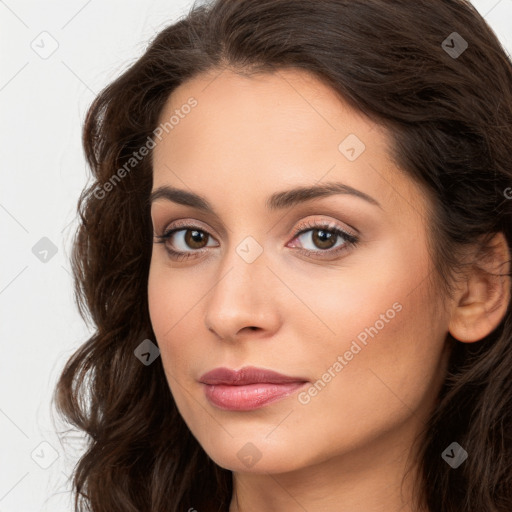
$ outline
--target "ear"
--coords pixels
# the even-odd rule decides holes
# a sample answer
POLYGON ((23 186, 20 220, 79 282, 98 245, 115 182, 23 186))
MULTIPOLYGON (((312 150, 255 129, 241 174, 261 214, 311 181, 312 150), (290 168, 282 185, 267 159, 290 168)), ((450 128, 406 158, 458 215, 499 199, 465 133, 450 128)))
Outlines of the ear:
POLYGON ((500 232, 493 237, 485 254, 476 260, 461 285, 455 297, 452 313, 449 325, 449 332, 457 340, 468 343, 479 341, 489 334, 498 326, 505 316, 511 298, 510 253, 505 236, 500 232))

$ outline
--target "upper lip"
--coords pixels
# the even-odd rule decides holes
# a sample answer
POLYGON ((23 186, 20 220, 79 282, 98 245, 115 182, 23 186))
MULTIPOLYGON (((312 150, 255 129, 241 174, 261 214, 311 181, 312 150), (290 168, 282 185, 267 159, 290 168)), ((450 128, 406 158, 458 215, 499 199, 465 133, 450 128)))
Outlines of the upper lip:
POLYGON ((306 382, 307 380, 301 377, 288 376, 271 370, 249 366, 244 367, 239 370, 234 370, 223 367, 216 368, 202 375, 199 380, 202 383, 210 385, 243 385, 261 383, 268 383, 277 384, 293 382, 306 382))

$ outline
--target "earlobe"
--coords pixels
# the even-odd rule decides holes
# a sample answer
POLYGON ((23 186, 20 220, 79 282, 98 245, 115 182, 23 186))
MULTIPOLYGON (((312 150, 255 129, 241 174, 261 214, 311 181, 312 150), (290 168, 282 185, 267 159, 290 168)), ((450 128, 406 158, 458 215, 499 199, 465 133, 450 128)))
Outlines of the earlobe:
POLYGON ((456 339, 462 342, 469 343, 481 340, 493 331, 504 318, 511 299, 510 253, 506 239, 503 233, 497 233, 490 243, 489 250, 483 258, 475 262, 473 267, 466 277, 464 285, 455 300, 449 326, 449 332, 456 339))

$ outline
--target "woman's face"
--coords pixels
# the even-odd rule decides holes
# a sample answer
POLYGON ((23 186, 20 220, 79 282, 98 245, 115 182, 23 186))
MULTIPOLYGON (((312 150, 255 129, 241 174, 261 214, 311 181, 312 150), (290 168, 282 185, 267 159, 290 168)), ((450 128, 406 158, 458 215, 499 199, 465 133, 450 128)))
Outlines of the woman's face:
POLYGON ((301 70, 287 70, 246 78, 227 70, 200 76, 180 86, 169 99, 160 121, 168 123, 157 141, 153 156, 154 167, 152 221, 156 236, 176 229, 164 243, 154 244, 148 284, 150 315, 168 382, 181 416, 204 449, 218 465, 239 472, 275 473, 296 470, 342 456, 348 462, 355 453, 375 464, 405 451, 428 415, 444 377, 447 354, 445 340, 449 317, 439 305, 442 299, 432 288, 433 269, 427 250, 426 195, 389 159, 386 133, 340 100, 332 90, 301 70), (288 383, 276 382, 261 373, 245 374, 251 381, 216 379, 205 385, 203 375, 217 368, 238 370, 251 366, 292 377, 288 383), (316 193, 329 184, 332 193, 316 193), (312 189, 301 194, 289 192, 301 188, 312 189), (176 258, 168 250, 180 252, 176 258))

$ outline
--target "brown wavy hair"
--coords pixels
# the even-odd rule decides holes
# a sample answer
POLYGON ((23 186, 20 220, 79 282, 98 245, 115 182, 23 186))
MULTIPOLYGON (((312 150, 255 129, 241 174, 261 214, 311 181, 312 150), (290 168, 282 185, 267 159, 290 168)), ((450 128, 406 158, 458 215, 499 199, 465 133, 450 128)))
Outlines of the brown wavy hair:
MULTIPOLYGON (((188 14, 157 34, 139 59, 94 99, 83 126, 83 146, 94 180, 82 192, 77 207, 80 223, 73 242, 72 263, 77 305, 83 319, 94 326, 94 334, 69 358, 53 395, 58 412, 71 425, 87 434, 88 445, 72 473, 75 511, 128 512, 228 511, 233 489, 232 472, 215 465, 195 439, 178 412, 165 377, 160 358, 147 367, 134 356, 134 350, 145 339, 155 340, 148 311, 147 286, 153 236, 148 199, 152 185, 151 153, 133 165, 134 154, 152 138, 165 103, 177 86, 204 72, 219 73, 228 68, 247 75, 294 67, 311 73, 338 92, 351 106, 390 131, 394 161, 432 197, 429 223, 430 249, 443 292, 451 293, 454 276, 461 271, 461 249, 480 240, 483 251, 494 233, 503 232, 512 251, 512 203, 505 191, 512 187, 512 63, 492 30, 468 0, 219 0, 192 6, 188 14), (443 41, 455 31, 468 42, 468 48, 456 58, 445 51, 443 41)), ((512 312, 510 303, 505 317, 494 331, 477 343, 458 343, 447 333, 447 342, 454 342, 448 369, 435 409, 421 437, 421 481, 418 488, 418 503, 434 512, 510 512, 512 508, 512 312), (440 455, 455 440, 470 454, 464 464, 453 470, 440 455)))

